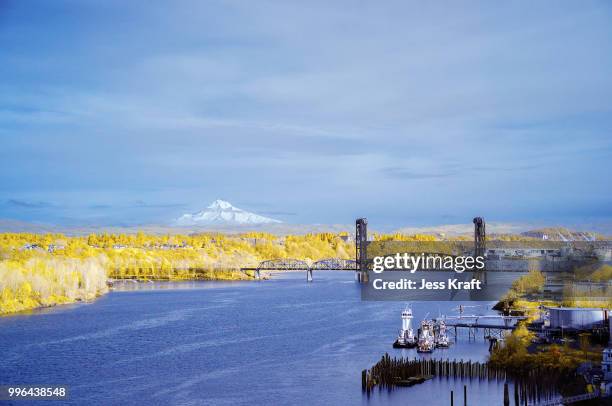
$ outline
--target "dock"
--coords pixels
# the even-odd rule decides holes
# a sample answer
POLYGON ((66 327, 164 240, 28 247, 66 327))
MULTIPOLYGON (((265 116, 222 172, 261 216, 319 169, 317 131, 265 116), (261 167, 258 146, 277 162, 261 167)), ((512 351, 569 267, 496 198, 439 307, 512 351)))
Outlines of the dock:
POLYGON ((514 330, 520 321, 527 319, 527 316, 481 315, 461 315, 448 317, 444 316, 441 318, 446 324, 450 331, 453 331, 456 338, 459 329, 468 329, 468 339, 475 339, 481 329, 483 333, 483 338, 503 338, 504 332, 514 330))

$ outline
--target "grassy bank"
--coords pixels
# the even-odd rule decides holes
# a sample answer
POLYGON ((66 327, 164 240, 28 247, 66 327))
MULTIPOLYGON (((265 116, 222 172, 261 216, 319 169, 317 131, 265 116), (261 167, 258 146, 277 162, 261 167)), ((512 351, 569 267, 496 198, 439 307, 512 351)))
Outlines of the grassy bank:
MULTIPOLYGON (((499 367, 518 375, 525 374, 530 370, 536 368, 544 368, 552 372, 563 374, 575 370, 581 362, 585 362, 585 356, 583 352, 571 348, 567 345, 563 346, 557 345, 544 345, 538 346, 532 345, 533 333, 529 332, 525 326, 521 325, 505 338, 503 344, 493 350, 490 356, 489 360, 492 365, 499 367)), ((596 356, 601 357, 600 353, 596 356)))
MULTIPOLYGON (((543 300, 541 297, 544 290, 546 279, 543 273, 533 269, 527 274, 514 281, 510 289, 501 299, 494 308, 501 311, 514 311, 521 312, 532 318, 536 317, 541 306, 547 306, 552 307, 556 306, 586 308, 612 308, 612 300, 605 287, 593 287, 584 295, 577 295, 570 290, 564 291, 563 299, 558 301, 550 300, 543 300), (589 299, 589 297, 598 299, 597 300, 589 299)), ((578 281, 609 282, 612 278, 612 265, 598 263, 593 265, 583 267, 575 270, 572 276, 578 281)), ((572 281, 567 282, 570 288, 572 281)))
POLYGON ((489 357, 489 364, 495 368, 501 368, 520 380, 528 379, 534 371, 544 372, 549 381, 547 385, 554 387, 563 396, 570 396, 582 394, 590 390, 590 386, 583 376, 577 373, 578 368, 582 363, 589 362, 598 366, 601 362, 602 347, 591 343, 586 335, 574 342, 567 342, 563 344, 537 344, 532 341, 534 334, 528 331, 524 325, 518 328, 508 335, 502 343, 493 350, 489 357))
POLYGON ((12 260, 7 260, 0 262, 0 314, 4 314, 74 302, 92 300, 108 291, 106 282, 107 274, 99 258, 78 259, 62 258, 31 258, 24 262, 12 260))

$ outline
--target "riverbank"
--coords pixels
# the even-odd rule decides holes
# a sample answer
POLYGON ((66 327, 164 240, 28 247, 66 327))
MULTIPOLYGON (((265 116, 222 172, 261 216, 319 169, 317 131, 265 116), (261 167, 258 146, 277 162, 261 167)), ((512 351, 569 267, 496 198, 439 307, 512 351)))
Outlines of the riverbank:
POLYGON ((64 258, 31 258, 24 262, 13 259, 0 262, 0 314, 8 314, 32 309, 48 307, 81 301, 90 301, 108 292, 106 272, 101 262, 93 258, 84 259, 64 258))
POLYGON ((240 267, 255 266, 264 259, 275 258, 297 258, 307 261, 314 261, 326 258, 348 258, 355 248, 338 234, 325 233, 281 237, 264 233, 248 233, 233 235, 225 235, 217 233, 187 235, 103 234, 92 234, 88 236, 69 236, 58 234, 0 233, 0 314, 8 314, 33 309, 83 301, 91 301, 108 291, 107 280, 133 279, 141 281, 160 280, 173 281, 196 280, 215 280, 224 281, 251 280, 255 278, 254 272, 241 272, 240 267))
MULTIPOLYGON (((36 289, 32 286, 40 287, 41 283, 41 276, 37 274, 27 273, 20 275, 13 273, 12 278, 19 279, 16 291, 5 287, 0 290, 0 315, 8 315, 27 311, 83 302, 91 302, 106 294, 113 289, 113 284, 119 281, 133 281, 138 283, 151 282, 153 279, 141 278, 106 279, 97 281, 85 280, 82 272, 83 268, 89 269, 86 264, 73 265, 77 268, 59 277, 57 273, 59 268, 54 268, 53 279, 65 279, 71 275, 76 276, 73 285, 70 289, 55 289, 52 293, 48 290, 36 289)), ((169 279, 158 279, 169 282, 192 281, 251 281, 256 278, 253 272, 243 272, 236 270, 206 270, 201 272, 195 277, 191 277, 187 274, 182 275, 178 273, 169 279)), ((5 270, 0 263, 0 279, 5 270)), ((48 279, 46 285, 50 285, 48 279)), ((41 284, 45 286, 45 280, 41 284)))
MULTIPOLYGON (((117 278, 114 273, 109 279, 109 282, 124 280, 131 280, 143 282, 156 281, 201 281, 246 281, 256 279, 255 271, 248 270, 244 271, 237 269, 188 269, 190 270, 176 269, 165 275, 142 273, 137 272, 130 274, 121 275, 117 278)), ((267 279, 262 274, 261 279, 267 279)))

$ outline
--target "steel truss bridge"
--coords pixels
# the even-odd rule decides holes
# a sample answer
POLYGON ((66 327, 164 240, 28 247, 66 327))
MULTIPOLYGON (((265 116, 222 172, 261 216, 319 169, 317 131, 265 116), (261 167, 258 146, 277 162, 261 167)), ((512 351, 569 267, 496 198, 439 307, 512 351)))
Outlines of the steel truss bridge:
MULTIPOLYGON (((257 279, 261 279, 261 271, 296 271, 301 270, 306 271, 308 281, 312 281, 313 270, 339 270, 354 271, 356 280, 360 282, 367 282, 369 265, 367 251, 369 243, 367 233, 367 219, 363 218, 356 219, 355 238, 355 260, 335 258, 330 258, 312 262, 296 259, 286 258, 266 260, 262 261, 255 267, 245 268, 241 268, 241 271, 254 271, 257 279)), ((485 223, 484 219, 480 217, 473 218, 474 228, 474 252, 483 256, 486 249, 486 240, 485 223)), ((428 255, 449 256, 456 256, 451 253, 430 253, 428 255)), ((478 279, 484 278, 486 284, 486 272, 478 276, 478 279)), ((497 272, 504 272, 504 270, 496 271, 497 272)))
POLYGON ((261 279, 261 271, 306 271, 307 277, 307 281, 312 281, 313 275, 313 271, 335 270, 346 271, 358 271, 357 261, 348 259, 332 258, 324 259, 309 263, 303 260, 286 258, 280 259, 273 259, 260 262, 257 267, 241 268, 241 271, 254 271, 257 279, 261 279))

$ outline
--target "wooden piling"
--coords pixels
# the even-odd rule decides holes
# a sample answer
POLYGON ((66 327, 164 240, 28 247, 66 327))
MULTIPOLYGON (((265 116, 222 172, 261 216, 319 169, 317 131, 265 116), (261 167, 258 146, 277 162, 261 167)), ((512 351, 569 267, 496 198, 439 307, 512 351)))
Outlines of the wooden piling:
POLYGON ((518 384, 516 381, 514 384, 514 405, 516 406, 520 406, 519 399, 518 384))
POLYGON ((362 371, 362 392, 365 392, 367 384, 367 370, 365 369, 363 370, 362 371))
POLYGON ((506 381, 504 384, 504 406, 509 406, 510 404, 508 387, 508 383, 506 381))
MULTIPOLYGON (((386 354, 369 370, 362 370, 362 391, 369 395, 375 386, 391 390, 397 386, 398 382, 417 377, 433 376, 450 378, 493 380, 504 381, 504 404, 508 406, 510 402, 508 380, 512 380, 514 385, 514 406, 526 405, 531 401, 539 401, 550 398, 556 391, 559 384, 563 382, 559 375, 551 375, 550 371, 538 368, 514 374, 510 373, 504 369, 485 362, 476 362, 469 360, 448 360, 416 358, 411 359, 403 358, 393 358, 386 354)), ((464 405, 467 405, 467 386, 464 384, 464 405)))

